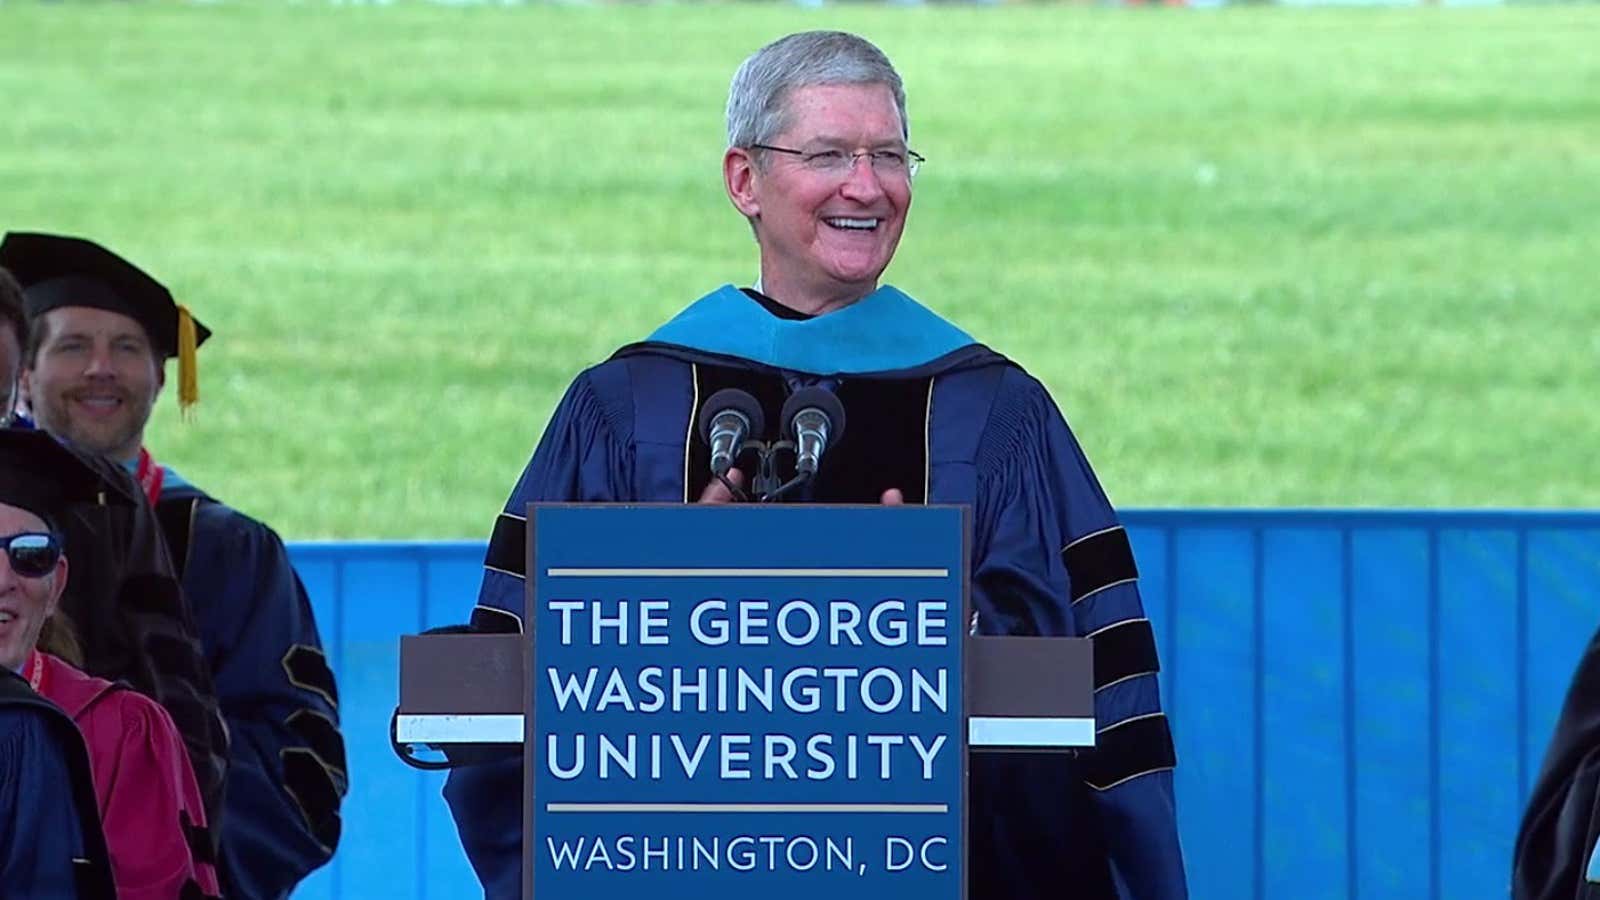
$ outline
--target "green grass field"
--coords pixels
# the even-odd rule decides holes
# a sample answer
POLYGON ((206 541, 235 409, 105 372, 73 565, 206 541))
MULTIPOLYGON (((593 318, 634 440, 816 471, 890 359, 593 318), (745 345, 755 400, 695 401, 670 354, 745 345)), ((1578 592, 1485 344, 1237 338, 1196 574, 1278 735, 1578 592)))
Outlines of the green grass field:
POLYGON ((730 73, 750 50, 787 31, 834 26, 864 33, 889 51, 908 83, 914 147, 928 156, 909 230, 888 278, 1026 366, 1050 385, 1116 502, 1123 506, 1600 506, 1600 6, 1479 9, 1201 11, 1059 7, 701 5, 492 7, 43 3, 0 1, 0 225, 94 236, 154 271, 219 332, 202 353, 202 407, 186 426, 165 397, 149 439, 156 456, 292 537, 483 537, 569 378, 717 284, 754 277, 755 246, 721 191, 722 107, 730 73))

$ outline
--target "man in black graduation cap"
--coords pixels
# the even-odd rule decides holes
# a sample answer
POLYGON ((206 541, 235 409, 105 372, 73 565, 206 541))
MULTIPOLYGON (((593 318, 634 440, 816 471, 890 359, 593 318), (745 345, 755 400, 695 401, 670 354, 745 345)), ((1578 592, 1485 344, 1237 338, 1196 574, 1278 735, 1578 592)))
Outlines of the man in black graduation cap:
POLYGON ((0 822, 0 896, 24 898, 115 898, 109 857, 101 828, 89 759, 81 735, 67 714, 38 695, 22 674, 23 666, 54 606, 53 579, 65 578, 62 541, 54 519, 70 507, 118 502, 97 473, 43 432, 0 428, 0 612, 0 822))
POLYGON ((186 409, 197 401, 196 351, 211 333, 154 278, 102 246, 83 239, 36 233, 11 233, 0 244, 0 264, 11 268, 22 284, 31 327, 22 382, 27 404, 40 427, 119 462, 132 473, 156 510, 194 618, 230 736, 227 785, 221 812, 220 868, 225 896, 281 898, 334 852, 340 833, 339 807, 347 788, 343 741, 338 729, 337 691, 323 652, 308 599, 279 536, 265 525, 213 499, 152 457, 144 442, 149 415, 165 383, 165 359, 178 358, 179 404, 186 409))
MULTIPOLYGON (((81 566, 61 603, 70 617, 89 626, 82 635, 87 667, 97 676, 127 683, 160 702, 178 726, 209 813, 214 817, 221 807, 226 765, 227 736, 193 619, 182 599, 181 590, 152 508, 142 501, 132 477, 117 464, 86 450, 61 448, 100 478, 106 494, 125 502, 70 503, 54 513, 58 530, 75 543, 81 566)), ((23 290, 8 270, 0 266, 0 376, 5 379, 6 412, 13 412, 28 333, 23 290)), ((26 418, 14 413, 4 417, 6 424, 25 430, 33 426, 26 418)))
MULTIPOLYGON (((709 398, 730 387, 752 394, 770 426, 752 440, 776 441, 786 400, 809 388, 831 393, 851 422, 809 478, 799 478, 792 457, 780 462, 789 500, 802 502, 967 504, 973 508, 972 597, 980 633, 1091 637, 1095 645, 1097 746, 1075 755, 989 754, 971 760, 969 892, 975 898, 1180 898, 1187 894, 1173 798, 1174 750, 1159 700, 1155 643, 1139 597, 1130 543, 1069 429, 1042 384, 896 288, 879 283, 900 242, 921 157, 909 148, 904 87, 885 54, 854 34, 812 32, 788 36, 754 53, 734 75, 727 104, 728 145, 721 162, 727 197, 755 231, 761 276, 750 288, 718 287, 648 337, 578 376, 557 410, 494 528, 473 623, 478 630, 522 630, 527 509, 529 502, 716 502, 777 493, 755 479, 762 462, 746 456, 716 479, 706 444, 690 435, 709 398)), ((512 759, 460 766, 445 789, 469 856, 491 900, 520 896, 522 762, 512 759)))

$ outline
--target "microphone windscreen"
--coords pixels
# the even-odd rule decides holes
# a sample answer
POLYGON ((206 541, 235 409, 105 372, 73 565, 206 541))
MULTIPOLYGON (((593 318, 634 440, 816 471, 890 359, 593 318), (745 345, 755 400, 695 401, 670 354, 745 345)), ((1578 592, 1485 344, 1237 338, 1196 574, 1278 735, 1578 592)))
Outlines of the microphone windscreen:
POLYGON ((808 408, 818 409, 828 418, 830 431, 828 441, 830 445, 835 445, 841 439, 845 429, 845 413, 842 405, 834 393, 818 386, 809 386, 800 389, 790 396, 784 405, 781 415, 784 437, 793 441, 794 420, 797 414, 808 408))
POLYGON ((735 410, 742 414, 750 422, 749 437, 759 439, 765 432, 764 415, 760 404, 750 393, 737 388, 725 388, 712 395, 701 407, 697 422, 698 432, 703 442, 710 444, 710 434, 714 419, 726 411, 735 410))

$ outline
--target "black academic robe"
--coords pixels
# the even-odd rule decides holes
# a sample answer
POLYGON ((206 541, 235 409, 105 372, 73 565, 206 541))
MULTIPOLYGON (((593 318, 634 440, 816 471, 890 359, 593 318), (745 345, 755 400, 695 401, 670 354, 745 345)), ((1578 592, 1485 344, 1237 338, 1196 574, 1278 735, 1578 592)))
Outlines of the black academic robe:
POLYGON ((305 876, 332 857, 341 833, 340 806, 348 785, 343 738, 339 731, 337 688, 323 652, 308 597, 279 536, 269 527, 219 502, 169 473, 158 506, 161 522, 182 579, 183 590, 196 619, 205 656, 230 733, 229 776, 223 805, 219 866, 225 896, 263 899, 285 897, 305 876))
MULTIPOLYGON (((1135 586, 1136 572, 1128 540, 1069 428, 1040 382, 997 354, 973 343, 894 371, 822 376, 660 341, 631 346, 580 376, 568 390, 494 528, 473 623, 480 630, 519 631, 523 628, 525 509, 529 502, 690 502, 708 482, 706 448, 691 436, 700 405, 721 387, 739 386, 761 401, 768 421, 777 422, 783 399, 801 385, 818 384, 836 392, 850 419, 843 440, 826 454, 813 489, 793 501, 875 503, 887 488, 900 489, 908 503, 968 504, 973 510, 973 601, 980 633, 1091 637, 1095 641, 1098 747, 1076 754, 985 754, 974 758, 970 780, 970 891, 973 898, 1178 898, 1187 896, 1173 797, 1174 750, 1158 697, 1156 647, 1135 586)), ((490 900, 514 900, 520 892, 522 770, 520 757, 456 767, 444 789, 467 852, 490 900)), ((862 352, 862 357, 892 358, 898 330, 862 352)), ((870 309, 857 317, 870 332, 870 309)), ((872 335, 851 334, 856 344, 872 335)))
POLYGON ((1579 663, 1539 775, 1531 793, 1515 845, 1513 868, 1513 897, 1517 900, 1600 900, 1600 883, 1590 882, 1586 876, 1600 836, 1600 632, 1596 632, 1579 663))
POLYGON ((81 737, 66 714, 30 690, 26 682, 10 669, 0 669, 0 823, 0 900, 44 898, 55 900, 116 900, 108 856, 100 825, 88 757, 81 737))
POLYGON ((186 745, 210 820, 216 822, 221 809, 227 770, 228 737, 193 615, 186 604, 155 514, 131 476, 115 463, 68 447, 101 476, 115 502, 78 503, 55 515, 72 563, 72 573, 61 602, 79 634, 84 653, 83 671, 109 681, 120 681, 157 700, 170 714, 186 745))

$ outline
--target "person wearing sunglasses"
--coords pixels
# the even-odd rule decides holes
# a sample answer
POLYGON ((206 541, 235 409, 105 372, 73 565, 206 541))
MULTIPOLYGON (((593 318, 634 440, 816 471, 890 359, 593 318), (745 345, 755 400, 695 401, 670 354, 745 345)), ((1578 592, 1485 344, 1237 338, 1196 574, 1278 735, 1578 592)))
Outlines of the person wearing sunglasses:
MULTIPOLYGON (((116 896, 83 739, 71 720, 55 705, 36 693, 14 667, 0 664, 0 817, 6 824, 0 831, 0 896, 61 898, 65 900, 113 900, 116 896)), ((0 626, 0 634, 7 633, 18 619, 12 618, 0 626)), ((23 568, 30 567, 28 550, 22 548, 23 568)))
POLYGON ((183 743, 169 715, 157 702, 123 685, 94 677, 46 650, 73 652, 75 642, 58 606, 72 569, 53 519, 61 511, 75 505, 116 502, 97 472, 47 434, 34 430, 0 429, 0 570, 0 666, 21 676, 30 688, 65 712, 81 734, 117 894, 124 900, 160 900, 218 895, 217 877, 209 860, 206 811, 183 743), (41 651, 40 640, 53 634, 53 643, 41 651))
MULTIPOLYGON (((1144 613, 1129 539, 1063 416, 1039 380, 883 279, 905 232, 915 190, 925 190, 929 161, 913 148, 904 84, 883 50, 854 34, 818 31, 788 35, 754 52, 734 72, 726 102, 727 143, 719 162, 726 198, 754 235, 757 279, 715 288, 638 343, 625 346, 574 379, 493 527, 471 627, 485 631, 523 631, 527 505, 531 502, 746 502, 968 505, 972 510, 972 600, 981 634, 1087 637, 1094 642, 1096 747, 1073 754, 990 753, 971 760, 968 886, 971 897, 1037 900, 1062 896, 1170 900, 1186 896, 1186 875, 1176 826, 1173 741, 1160 702, 1155 635, 1144 613), (773 447, 797 418, 781 412, 804 393, 804 403, 832 404, 829 447, 802 465, 773 447), (711 447, 694 426, 737 410, 751 430, 713 469, 711 447), (732 388, 749 398, 718 409, 732 388)), ((522 874, 522 761, 516 758, 463 764, 452 771, 445 792, 469 856, 490 900, 519 897, 522 874)), ((654 283, 620 288, 652 296, 654 283)))

